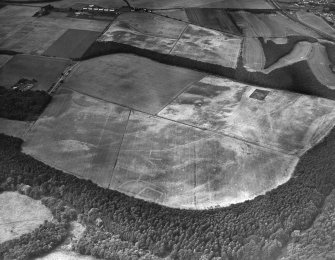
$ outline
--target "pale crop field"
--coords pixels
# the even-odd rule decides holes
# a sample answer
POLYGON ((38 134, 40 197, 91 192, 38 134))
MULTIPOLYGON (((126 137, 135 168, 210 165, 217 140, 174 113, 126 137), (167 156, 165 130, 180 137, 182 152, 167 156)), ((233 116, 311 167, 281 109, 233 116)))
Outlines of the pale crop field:
POLYGON ((335 116, 334 101, 282 91, 262 88, 232 81, 231 80, 212 77, 207 77, 194 85, 176 99, 172 103, 159 113, 159 116, 180 122, 211 130, 217 133, 234 137, 257 145, 288 154, 300 155, 311 147, 324 137, 335 124, 335 116), (262 99, 256 99, 251 96, 255 90, 259 90, 266 91, 266 96, 262 99))
POLYGON ((335 29, 331 26, 322 18, 312 13, 303 11, 295 12, 298 19, 309 26, 325 33, 332 37, 335 37, 335 29))
POLYGON ((265 64, 266 59, 264 53, 263 48, 260 42, 257 38, 245 38, 243 44, 243 51, 242 56, 243 54, 243 63, 245 68, 249 71, 259 71, 263 69, 265 64))
POLYGON ((54 97, 52 101, 27 135, 23 147, 23 152, 49 165, 81 178, 89 179, 103 187, 117 190, 123 193, 171 207, 201 209, 213 206, 225 206, 252 198, 274 188, 288 180, 299 158, 246 140, 212 131, 208 131, 166 119, 135 111, 62 88, 54 97))
POLYGON ((228 36, 221 32, 213 30, 190 24, 172 50, 170 55, 180 56, 199 61, 218 65, 230 68, 236 68, 241 47, 242 43, 242 39, 239 37, 228 36))
POLYGON ((23 148, 24 152, 50 165, 80 177, 90 179, 94 182, 103 187, 108 187, 115 162, 130 111, 127 109, 91 98, 65 89, 62 89, 58 94, 54 96, 52 101, 37 121, 32 129, 27 135, 23 148))
POLYGON ((52 220, 53 217, 51 211, 46 207, 39 201, 33 199, 27 196, 20 194, 16 192, 4 192, 0 194, 0 244, 7 241, 17 238, 24 234, 29 233, 40 226, 46 220, 52 220))
POLYGON ((124 137, 117 163, 110 184, 110 188, 123 192, 129 195, 171 207, 201 209, 213 206, 224 206, 250 199, 287 181, 297 161, 296 157, 283 154, 233 138, 216 134, 160 118, 153 117, 136 111, 130 117, 124 137))
POLYGON ((114 21, 108 29, 98 40, 101 42, 115 42, 129 45, 143 49, 154 51, 161 53, 178 56, 231 68, 236 68, 238 59, 240 53, 242 42, 242 38, 226 34, 222 32, 190 24, 188 25, 185 23, 171 19, 151 14, 135 14, 129 13, 125 20, 122 16, 114 21), (143 19, 148 26, 139 25, 143 19), (151 18, 155 21, 150 22, 151 18))
POLYGON ((291 20, 283 15, 279 13, 271 14, 257 14, 249 12, 243 11, 233 12, 232 14, 235 19, 236 23, 242 28, 246 37, 284 37, 298 35, 310 36, 317 38, 320 36, 318 34, 308 29, 304 26, 298 23, 291 20))
POLYGON ((335 89, 335 73, 331 71, 330 66, 330 65, 334 65, 329 61, 328 56, 325 47, 319 43, 317 43, 313 45, 313 51, 310 57, 307 61, 308 61, 309 66, 318 80, 320 82, 324 85, 333 90, 335 89))

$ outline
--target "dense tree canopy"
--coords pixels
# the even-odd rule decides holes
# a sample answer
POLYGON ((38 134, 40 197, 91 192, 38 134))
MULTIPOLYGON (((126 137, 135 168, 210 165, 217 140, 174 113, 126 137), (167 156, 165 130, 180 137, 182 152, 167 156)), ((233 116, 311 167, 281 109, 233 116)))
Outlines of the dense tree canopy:
POLYGON ((30 90, 24 91, 8 89, 0 86, 0 117, 16 120, 29 121, 35 120, 39 116, 50 101, 51 97, 47 93, 43 91, 34 91, 30 90))

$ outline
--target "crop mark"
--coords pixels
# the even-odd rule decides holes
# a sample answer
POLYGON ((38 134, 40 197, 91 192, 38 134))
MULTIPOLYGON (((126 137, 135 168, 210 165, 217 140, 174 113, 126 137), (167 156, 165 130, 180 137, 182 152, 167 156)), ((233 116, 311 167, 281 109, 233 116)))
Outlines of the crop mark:
POLYGON ((110 188, 110 184, 111 185, 114 174, 114 170, 115 170, 118 160, 120 152, 124 139, 127 129, 131 113, 132 113, 131 109, 128 113, 128 116, 126 124, 124 128, 123 134, 121 140, 120 144, 118 148, 116 158, 112 171, 110 181, 108 187, 109 188, 110 188))
POLYGON ((182 89, 169 101, 155 114, 156 116, 163 110, 177 99, 178 97, 189 89, 196 83, 200 81, 206 77, 207 76, 203 76, 200 80, 196 80, 192 82, 191 82, 182 89))

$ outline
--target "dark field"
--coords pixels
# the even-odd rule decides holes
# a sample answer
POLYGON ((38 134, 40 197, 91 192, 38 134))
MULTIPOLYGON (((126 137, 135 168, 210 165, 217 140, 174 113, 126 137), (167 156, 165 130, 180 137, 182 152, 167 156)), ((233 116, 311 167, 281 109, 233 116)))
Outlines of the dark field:
POLYGON ((87 50, 95 41, 101 33, 100 32, 83 30, 69 29, 48 48, 44 54, 44 55, 49 56, 61 57, 65 58, 78 59, 82 57, 87 50))
POLYGON ((66 13, 58 12, 53 12, 45 16, 39 17, 33 17, 33 15, 40 9, 37 7, 14 5, 8 5, 0 10, 0 49, 14 51, 21 53, 40 55, 44 53, 59 37, 69 29, 96 31, 102 32, 109 23, 105 21, 78 19, 69 18, 66 13))
POLYGON ((47 91, 58 79, 64 71, 66 67, 70 65, 70 60, 59 58, 51 58, 39 56, 27 55, 16 55, 10 60, 2 67, 0 69, 0 85, 8 88, 12 86, 17 83, 20 79, 25 78, 30 79, 36 79, 37 82, 32 90, 42 90, 47 91))
POLYGON ((282 44, 283 43, 279 44, 270 38, 266 38, 260 37, 259 39, 262 46, 264 52, 265 58, 266 59, 264 69, 268 68, 269 67, 275 63, 281 58, 290 53, 298 42, 305 41, 312 42, 316 42, 317 40, 311 37, 297 36, 290 36, 285 39, 287 39, 286 43, 282 44))
POLYGON ((186 8, 185 11, 190 22, 200 26, 216 30, 233 33, 236 34, 240 34, 239 30, 231 19, 229 15, 224 9, 220 9, 196 8, 186 8))

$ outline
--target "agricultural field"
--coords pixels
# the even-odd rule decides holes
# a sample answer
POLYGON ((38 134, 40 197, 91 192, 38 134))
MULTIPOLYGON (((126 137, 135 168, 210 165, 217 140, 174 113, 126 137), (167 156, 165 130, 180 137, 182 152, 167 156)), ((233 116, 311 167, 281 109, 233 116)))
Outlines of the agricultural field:
POLYGON ((2 44, 1 44, 6 38, 11 36, 12 35, 26 24, 31 22, 36 18, 32 17, 32 16, 40 9, 37 7, 14 6, 8 5, 1 8, 0 9, 0 25, 1 23, 0 32, 0 49, 3 49, 2 44))
POLYGON ((309 42, 313 43, 317 41, 316 39, 308 37, 300 36, 288 36, 290 37, 280 38, 258 38, 261 44, 261 46, 264 52, 266 62, 265 60, 264 68, 267 68, 274 64, 281 58, 289 54, 299 42, 309 42))
POLYGON ((70 60, 59 58, 52 58, 40 56, 26 55, 15 55, 12 59, 7 62, 4 66, 0 68, 0 86, 10 87, 17 83, 20 79, 24 78, 32 80, 33 79, 37 80, 33 90, 42 90, 46 91, 58 80, 65 69, 67 67, 71 64, 70 60))
POLYGON ((130 112, 128 109, 104 102, 64 89, 62 89, 53 99, 50 104, 34 125, 31 131, 27 134, 25 143, 23 147, 24 152, 46 163, 62 170, 80 177, 89 179, 103 187, 108 187, 113 169, 126 125, 130 112))
POLYGON ((268 3, 267 1, 263 0, 227 0, 223 1, 215 0, 195 0, 191 1, 183 0, 154 0, 156 1, 148 0, 129 0, 130 4, 137 7, 155 8, 160 9, 181 7, 188 8, 198 7, 205 8, 234 8, 249 9, 247 8, 254 9, 273 9, 273 6, 268 3))
POLYGON ((19 237, 23 234, 29 233, 39 226, 39 225, 43 224, 45 220, 52 220, 53 217, 50 210, 46 207, 39 201, 34 200, 28 196, 22 195, 16 192, 2 192, 0 195, 0 244, 6 241, 14 239, 19 237))
POLYGON ((13 56, 9 55, 1 55, 0 53, 0 68, 4 66, 13 56))
POLYGON ((174 39, 178 39, 188 24, 178 21, 157 15, 148 13, 126 13, 118 16, 117 21, 123 23, 127 23, 130 28, 144 35, 174 39))
MULTIPOLYGON (((169 206, 200 209, 218 205, 223 206, 250 199, 287 181, 297 161, 297 157, 228 136, 214 133, 139 112, 132 112, 128 109, 91 98, 66 89, 61 89, 27 135, 23 147, 24 152, 52 166, 74 175, 91 180, 101 186, 110 188, 137 197, 169 206)), ((318 136, 311 136, 316 140, 318 136)))
POLYGON ((0 133, 2 133, 11 136, 17 137, 23 139, 24 139, 26 133, 29 129, 31 125, 31 122, 20 121, 16 120, 11 120, 3 118, 0 118, 0 133))
POLYGON ((235 37, 226 35, 220 32, 193 25, 190 24, 184 32, 177 43, 175 45, 170 54, 195 60, 203 62, 222 66, 230 68, 236 68, 241 47, 242 41, 241 37, 235 37))
POLYGON ((157 113, 163 108, 181 92, 191 84, 201 79, 204 75, 204 73, 183 68, 175 67, 152 61, 146 58, 129 54, 122 54, 121 53, 98 57, 81 62, 72 72, 65 82, 64 86, 85 94, 129 107, 138 110, 153 114, 157 113))
POLYGON ((301 61, 308 60, 313 50, 313 45, 315 44, 305 41, 300 41, 302 42, 298 42, 288 54, 283 56, 276 62, 270 66, 265 69, 264 70, 265 73, 269 73, 274 70, 276 69, 285 67, 298 62, 301 61))
POLYGON ((228 12, 223 9, 205 8, 188 8, 185 9, 189 22, 199 26, 220 31, 227 32, 235 34, 240 34, 239 30, 233 22, 230 17, 228 12))
MULTIPOLYGON (((268 0, 128 0, 132 6, 150 9, 127 8, 124 0, 64 0, 30 3, 26 6, 8 1, 7 5, 0 5, 0 97, 0 196, 0 259, 74 260, 123 259, 220 260, 331 259, 334 254, 335 182, 335 42, 335 30, 314 14, 295 10, 278 10, 274 2, 268 0), (22 79, 37 80, 32 90, 10 88, 22 79), (49 4, 56 6, 49 14, 33 17, 40 7, 49 4), (92 11, 78 12, 87 4, 94 4, 92 11), (122 10, 101 10, 102 7, 117 8, 123 6, 122 10)), ((296 0, 277 0, 292 4, 296 0)))
POLYGON ((325 46, 328 58, 333 65, 335 66, 335 43, 327 40, 323 40, 323 41, 320 40, 319 42, 324 46, 325 46))
POLYGON ((84 30, 69 29, 49 47, 43 55, 48 56, 62 57, 65 58, 78 59, 82 57, 90 46, 94 43, 96 39, 100 36, 100 32, 84 30))
POLYGON ((77 29, 90 30, 100 32, 102 32, 109 23, 105 21, 88 20, 71 18, 66 17, 63 13, 51 13, 50 15, 37 18, 31 16, 40 9, 31 7, 25 9, 21 6, 6 6, 0 10, 0 23, 5 26, 0 26, 0 49, 9 50, 29 54, 42 54, 60 37, 69 29, 77 29))
MULTIPOLYGON (((191 1, 183 0, 154 0, 156 1, 148 0, 127 0, 132 6, 141 8, 160 9, 174 8, 187 7, 209 7, 224 8, 231 5, 237 5, 231 0, 226 5, 226 1, 210 0, 195 0, 191 1)), ((121 0, 95 0, 94 4, 102 7, 111 8, 120 8, 126 4, 121 0)), ((54 7, 68 8, 76 4, 78 4, 78 0, 59 0, 51 3, 54 7)), ((242 5, 251 6, 259 6, 259 9, 261 4, 267 4, 266 0, 247 0, 245 4, 243 0, 238 0, 242 5)), ((91 0, 80 0, 79 3, 88 5, 93 3, 91 0)), ((41 3, 31 3, 31 5, 41 6, 41 3)))
POLYGON ((158 15, 143 13, 127 13, 119 16, 112 24, 104 34, 100 37, 99 41, 112 41, 129 45, 162 53, 169 53, 175 44, 180 35, 188 25, 186 23, 158 15))
POLYGON ((335 90, 335 73, 329 68, 334 65, 329 59, 327 54, 326 47, 318 43, 317 43, 313 45, 313 50, 308 61, 309 66, 318 80, 320 82, 324 85, 333 90, 335 90))
POLYGON ((318 98, 269 89, 265 89, 236 82, 226 79, 211 77, 206 77, 190 87, 187 91, 183 93, 162 111, 158 115, 164 118, 209 130, 217 133, 234 137, 264 147, 288 154, 300 155, 321 140, 335 125, 335 115, 334 102, 326 99, 318 98))
POLYGON ((200 209, 212 206, 225 206, 252 198, 288 180, 298 158, 279 153, 226 136, 219 135, 160 118, 156 118, 135 111, 130 117, 116 166, 114 170, 110 185, 110 189, 115 189, 133 196, 172 207, 200 209))
POLYGON ((335 39, 335 29, 331 26, 322 18, 312 13, 303 11, 299 11, 295 13, 298 19, 302 22, 313 28, 314 28, 328 35, 332 38, 335 39))
POLYGON ((185 11, 185 9, 181 8, 176 8, 174 9, 161 9, 163 10, 158 9, 153 11, 153 13, 157 14, 171 18, 186 22, 190 22, 189 21, 188 17, 185 11))
POLYGON ((243 63, 244 67, 249 71, 258 71, 262 70, 265 66, 267 60, 264 51, 263 47, 260 40, 257 38, 253 38, 249 37, 251 38, 245 38, 243 42, 243 53, 242 51, 243 63))
MULTIPOLYGON (((307 73, 315 77, 316 81, 330 89, 334 89, 335 75, 331 68, 335 65, 331 62, 332 54, 328 44, 323 41, 318 42, 316 39, 302 36, 290 36, 292 37, 280 38, 245 38, 243 45, 243 51, 242 55, 243 59, 243 65, 246 70, 250 72, 261 72, 265 74, 269 74, 275 71, 282 70, 292 65, 302 62, 306 62, 306 65, 311 71, 307 73)), ((299 75, 302 77, 300 70, 299 75)), ((322 96, 327 98, 329 96, 322 96)))
POLYGON ((335 75, 331 68, 332 63, 329 60, 328 55, 326 49, 323 45, 318 42, 314 43, 303 41, 297 43, 294 47, 292 51, 288 54, 279 59, 276 63, 261 71, 267 74, 277 69, 282 68, 301 61, 306 61, 313 74, 319 82, 328 88, 333 89, 335 88, 335 75))
POLYGON ((56 250, 56 251, 49 254, 41 257, 35 258, 35 260, 97 260, 99 259, 92 256, 87 256, 81 255, 72 251, 58 250, 56 250))
POLYGON ((137 14, 129 13, 126 18, 123 14, 117 18, 103 35, 97 41, 104 43, 113 42, 130 45, 135 47, 160 53, 167 54, 195 60, 202 62, 206 62, 231 68, 236 68, 242 40, 240 37, 229 36, 221 32, 174 20, 157 15, 142 13, 144 14, 137 14), (154 26, 146 27, 142 25, 142 20, 147 21, 155 20, 154 26))
POLYGON ((237 12, 231 12, 238 26, 242 29, 245 36, 248 37, 270 37, 283 38, 283 37, 299 35, 308 36, 317 38, 321 37, 319 35, 300 24, 294 22, 283 15, 279 13, 273 13, 269 14, 265 13, 259 13, 259 14, 243 11, 237 12))

